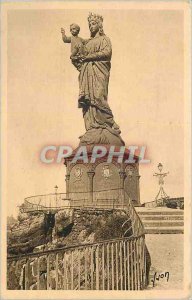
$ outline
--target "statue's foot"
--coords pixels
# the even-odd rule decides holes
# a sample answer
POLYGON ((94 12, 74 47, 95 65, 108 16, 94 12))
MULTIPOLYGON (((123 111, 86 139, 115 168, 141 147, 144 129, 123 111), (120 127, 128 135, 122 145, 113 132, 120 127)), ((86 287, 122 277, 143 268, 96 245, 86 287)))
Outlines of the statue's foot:
POLYGON ((118 134, 113 133, 113 129, 109 130, 105 128, 90 128, 85 134, 80 137, 80 145, 102 144, 109 145, 124 146, 125 144, 120 135, 118 134))

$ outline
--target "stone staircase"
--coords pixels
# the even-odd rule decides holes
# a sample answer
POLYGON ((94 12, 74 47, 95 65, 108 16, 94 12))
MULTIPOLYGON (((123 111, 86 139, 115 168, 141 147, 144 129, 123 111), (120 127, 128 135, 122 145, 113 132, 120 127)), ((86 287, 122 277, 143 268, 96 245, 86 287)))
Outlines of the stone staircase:
POLYGON ((140 207, 136 207, 136 211, 137 211, 143 223, 145 229, 145 233, 148 234, 179 234, 184 233, 184 211, 179 209, 173 209, 162 207, 152 208, 140 207))

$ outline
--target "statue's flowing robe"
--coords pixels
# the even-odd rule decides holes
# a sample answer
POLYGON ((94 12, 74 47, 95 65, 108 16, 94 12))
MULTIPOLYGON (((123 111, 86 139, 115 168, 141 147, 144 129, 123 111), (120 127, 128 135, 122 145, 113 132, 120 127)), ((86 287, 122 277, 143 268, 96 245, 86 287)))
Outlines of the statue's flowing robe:
MULTIPOLYGON (((114 121, 112 112, 107 101, 109 77, 110 75, 112 49, 110 40, 107 36, 103 35, 92 38, 86 43, 86 47, 87 57, 89 61, 84 62, 81 68, 79 76, 79 88, 80 92, 78 101, 79 107, 83 109, 83 115, 87 132, 82 138, 81 142, 90 143, 103 143, 110 144, 114 140, 110 140, 109 135, 111 137, 115 135, 119 140, 120 129, 114 121)), ((119 143, 122 144, 122 141, 119 143)))

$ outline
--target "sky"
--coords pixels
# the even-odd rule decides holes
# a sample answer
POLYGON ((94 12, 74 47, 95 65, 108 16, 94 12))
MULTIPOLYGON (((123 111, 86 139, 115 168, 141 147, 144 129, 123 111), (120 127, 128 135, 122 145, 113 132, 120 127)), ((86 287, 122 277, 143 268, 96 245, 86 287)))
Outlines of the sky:
MULTIPOLYGON (((77 148, 79 141, 78 137, 85 132, 83 119, 81 110, 77 108, 78 90, 78 72, 70 62, 70 45, 62 43, 60 28, 64 27, 69 36, 69 25, 75 22, 81 26, 80 37, 89 38, 87 18, 89 10, 67 10, 63 9, 41 10, 9 10, 7 22, 7 122, 7 191, 8 215, 16 214, 18 205, 22 203, 25 197, 53 192, 55 184, 59 187, 58 192, 65 192, 65 166, 61 164, 55 164, 45 165, 40 162, 40 152, 43 147, 49 145, 70 145, 77 148)), ((113 112, 116 123, 120 126, 126 146, 133 145, 145 145, 147 149, 147 157, 151 160, 150 164, 140 166, 140 197, 142 203, 154 200, 158 190, 157 178, 152 176, 157 170, 158 162, 162 163, 165 171, 169 171, 164 187, 167 194, 171 197, 179 197, 184 195, 184 89, 183 85, 184 69, 183 11, 174 10, 128 10, 93 10, 103 15, 104 21, 104 32, 111 39, 113 52, 109 88, 108 101, 113 112)))

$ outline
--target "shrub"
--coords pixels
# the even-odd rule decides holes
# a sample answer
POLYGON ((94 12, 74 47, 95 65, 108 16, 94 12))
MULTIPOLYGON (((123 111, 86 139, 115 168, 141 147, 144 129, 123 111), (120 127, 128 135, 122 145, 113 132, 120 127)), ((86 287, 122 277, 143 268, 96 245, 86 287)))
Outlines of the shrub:
POLYGON ((176 209, 177 207, 177 202, 173 201, 171 202, 166 203, 166 206, 169 208, 176 209))
MULTIPOLYGON (((120 238, 122 235, 123 237, 124 230, 122 227, 123 222, 129 217, 125 216, 113 216, 107 220, 105 226, 98 226, 95 235, 95 239, 98 240, 103 240, 115 238, 120 238)), ((128 224, 127 225, 128 227, 128 224)))
POLYGON ((180 203, 180 209, 184 210, 184 203, 180 203))

